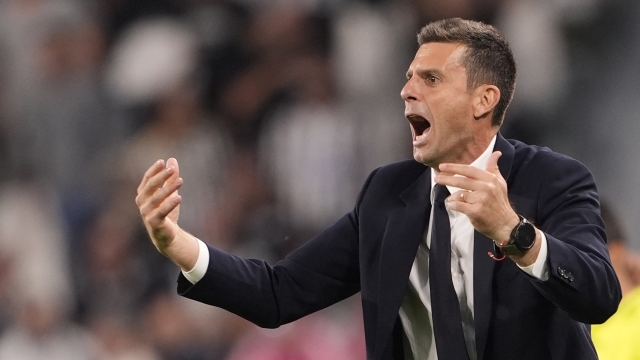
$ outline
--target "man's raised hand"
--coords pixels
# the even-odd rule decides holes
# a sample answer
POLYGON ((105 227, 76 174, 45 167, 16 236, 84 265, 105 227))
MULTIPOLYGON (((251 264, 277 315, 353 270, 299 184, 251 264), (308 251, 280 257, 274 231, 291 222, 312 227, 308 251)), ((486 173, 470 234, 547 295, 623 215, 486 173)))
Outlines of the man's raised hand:
POLYGON ((159 251, 164 253, 174 240, 179 229, 177 223, 179 215, 179 207, 181 200, 178 190, 184 181, 179 177, 179 167, 176 159, 170 158, 166 163, 162 160, 158 160, 146 171, 137 191, 136 201, 144 224, 154 244, 159 251))
POLYGON ((456 164, 440 164, 441 173, 436 176, 436 183, 452 186, 462 189, 449 197, 447 201, 450 209, 461 212, 467 215, 475 229, 498 242, 508 240, 512 229, 519 223, 519 218, 511 206, 507 194, 507 185, 498 168, 497 162, 502 153, 496 151, 489 157, 485 171, 468 165, 456 164))
POLYGON ((179 175, 179 167, 176 159, 170 158, 166 163, 162 160, 156 161, 145 173, 137 191, 136 201, 145 226, 153 243, 160 252, 168 257, 185 271, 191 270, 195 265, 199 255, 199 246, 197 240, 190 234, 179 227, 177 223, 179 216, 180 203, 182 199, 178 192, 183 183, 183 179, 179 175))

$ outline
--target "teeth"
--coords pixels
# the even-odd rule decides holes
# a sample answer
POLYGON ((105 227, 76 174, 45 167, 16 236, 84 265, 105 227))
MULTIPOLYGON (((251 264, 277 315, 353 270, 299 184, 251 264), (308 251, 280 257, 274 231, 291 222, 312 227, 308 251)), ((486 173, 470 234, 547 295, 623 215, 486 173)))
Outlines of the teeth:
POLYGON ((418 135, 416 136, 416 140, 419 141, 423 139, 425 136, 426 138, 426 134, 422 133, 424 134, 418 135))

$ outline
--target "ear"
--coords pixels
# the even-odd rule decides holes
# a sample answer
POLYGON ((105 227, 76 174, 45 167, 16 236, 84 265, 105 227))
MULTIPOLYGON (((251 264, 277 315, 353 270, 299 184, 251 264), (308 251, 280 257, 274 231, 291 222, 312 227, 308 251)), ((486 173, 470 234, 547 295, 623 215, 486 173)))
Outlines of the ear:
POLYGON ((500 90, 494 85, 484 84, 477 87, 473 92, 473 114, 475 119, 478 120, 483 118, 492 113, 493 110, 498 103, 500 98, 500 90))

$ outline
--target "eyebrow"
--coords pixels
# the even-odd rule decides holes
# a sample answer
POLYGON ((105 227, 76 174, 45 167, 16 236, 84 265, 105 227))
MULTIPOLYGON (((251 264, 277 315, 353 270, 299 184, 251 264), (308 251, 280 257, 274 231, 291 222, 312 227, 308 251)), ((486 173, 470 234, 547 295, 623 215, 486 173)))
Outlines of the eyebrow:
MULTIPOLYGON (((430 75, 436 75, 440 77, 444 76, 443 72, 438 69, 430 68, 426 69, 419 69, 415 72, 417 73, 419 77, 424 78, 430 75)), ((409 69, 406 73, 406 76, 408 80, 413 74, 413 70, 409 69)))

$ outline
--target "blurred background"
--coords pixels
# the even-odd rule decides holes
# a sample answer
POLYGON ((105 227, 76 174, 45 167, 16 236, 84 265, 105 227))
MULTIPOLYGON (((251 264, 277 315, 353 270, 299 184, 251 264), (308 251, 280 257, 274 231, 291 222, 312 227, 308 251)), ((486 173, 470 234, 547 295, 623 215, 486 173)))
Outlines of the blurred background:
MULTIPOLYGON (((370 171, 389 162, 411 157, 410 133, 399 94, 407 67, 417 49, 416 34, 425 22, 455 15, 495 24, 511 43, 519 68, 518 86, 502 131, 505 136, 561 151, 585 163, 594 173, 602 196, 614 206, 629 234, 640 232, 640 197, 636 190, 640 172, 640 2, 631 0, 70 0, 0 0, 0 305, 0 359, 85 359, 268 360, 365 359, 359 300, 357 296, 278 330, 262 330, 227 312, 180 298, 174 291, 178 268, 155 251, 143 228, 133 199, 144 171, 158 158, 177 157, 184 180, 181 225, 203 241, 242 256, 277 261, 352 207, 359 188, 370 171)), ((640 239, 630 235, 630 247, 640 249, 640 239)))

